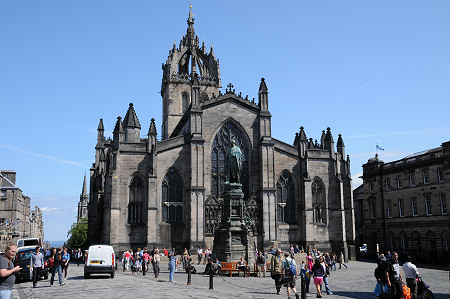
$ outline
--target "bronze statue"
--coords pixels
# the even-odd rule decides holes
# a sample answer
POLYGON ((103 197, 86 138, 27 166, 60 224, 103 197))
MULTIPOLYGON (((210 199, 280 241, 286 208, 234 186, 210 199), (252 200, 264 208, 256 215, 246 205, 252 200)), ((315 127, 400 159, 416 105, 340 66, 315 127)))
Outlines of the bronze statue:
POLYGON ((227 182, 230 183, 240 183, 241 162, 242 158, 242 152, 235 139, 233 139, 232 142, 232 146, 227 152, 227 167, 226 171, 227 175, 227 182))

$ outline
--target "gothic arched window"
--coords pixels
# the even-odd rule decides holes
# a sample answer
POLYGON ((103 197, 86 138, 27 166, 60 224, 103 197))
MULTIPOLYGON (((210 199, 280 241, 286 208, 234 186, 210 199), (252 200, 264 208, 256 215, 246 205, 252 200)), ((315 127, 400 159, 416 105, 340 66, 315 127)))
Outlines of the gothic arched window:
POLYGON ((135 176, 132 180, 129 186, 129 193, 128 216, 128 224, 140 224, 144 223, 143 216, 143 208, 145 192, 144 191, 144 185, 142 179, 139 177, 135 176))
POLYGON ((182 113, 184 113, 188 110, 190 103, 189 98, 189 94, 187 92, 183 92, 182 95, 182 113))
POLYGON ((163 180, 162 185, 162 221, 170 223, 181 223, 183 220, 183 181, 181 177, 176 170, 172 168, 167 173, 163 180))
POLYGON ((325 194, 325 190, 324 185, 321 179, 316 177, 313 181, 311 186, 312 190, 312 195, 313 215, 314 223, 327 223, 326 206, 325 194))
POLYGON ((289 171, 285 170, 279 178, 277 182, 277 204, 276 208, 277 210, 276 215, 276 219, 278 223, 297 224, 296 217, 295 190, 295 183, 291 174, 289 171))
POLYGON ((211 195, 217 199, 222 197, 223 190, 226 179, 226 172, 225 168, 226 162, 226 154, 228 150, 232 145, 232 140, 235 139, 242 152, 242 159, 241 182, 245 198, 248 198, 249 193, 248 182, 249 175, 248 156, 249 148, 246 139, 240 130, 231 122, 224 123, 224 125, 215 136, 212 147, 211 160, 211 195))

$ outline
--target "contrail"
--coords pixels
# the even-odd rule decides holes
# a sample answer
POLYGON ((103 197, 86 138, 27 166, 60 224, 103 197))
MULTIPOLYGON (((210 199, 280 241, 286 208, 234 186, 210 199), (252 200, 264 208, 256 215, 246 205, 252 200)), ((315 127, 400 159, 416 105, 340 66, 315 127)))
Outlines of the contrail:
POLYGON ((13 151, 17 152, 36 157, 44 159, 50 160, 69 165, 80 167, 85 169, 88 168, 87 166, 82 164, 78 162, 68 160, 60 159, 60 158, 48 155, 30 152, 10 145, 4 144, 0 144, 0 148, 4 148, 13 151))
POLYGON ((379 75, 365 82, 361 85, 347 94, 337 99, 337 101, 341 101, 348 97, 349 97, 357 93, 362 89, 368 86, 377 80, 382 77, 383 74, 379 74, 379 75))

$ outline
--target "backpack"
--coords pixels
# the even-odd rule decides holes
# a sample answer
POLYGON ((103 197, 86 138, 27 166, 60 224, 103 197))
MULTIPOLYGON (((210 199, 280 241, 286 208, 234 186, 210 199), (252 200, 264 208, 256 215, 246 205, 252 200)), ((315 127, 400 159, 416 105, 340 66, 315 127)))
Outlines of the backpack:
POLYGON ((295 267, 294 263, 290 262, 286 259, 286 263, 287 267, 285 267, 285 275, 288 276, 296 276, 296 265, 295 267))

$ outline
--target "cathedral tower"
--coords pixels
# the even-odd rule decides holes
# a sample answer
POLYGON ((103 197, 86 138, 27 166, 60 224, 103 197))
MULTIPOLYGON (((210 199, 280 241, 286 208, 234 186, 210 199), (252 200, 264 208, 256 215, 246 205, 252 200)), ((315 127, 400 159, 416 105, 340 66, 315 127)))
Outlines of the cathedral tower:
POLYGON ((199 90, 199 100, 202 102, 218 95, 220 86, 220 79, 219 60, 215 58, 212 45, 208 53, 203 42, 200 47, 199 39, 194 30, 194 19, 192 11, 192 7, 190 7, 189 16, 187 22, 188 26, 186 34, 181 40, 178 47, 174 43, 167 60, 162 66, 163 74, 161 89, 161 94, 163 102, 163 108, 162 139, 166 139, 170 137, 173 131, 184 114, 191 107, 192 97, 192 87, 193 83, 196 78, 200 87, 199 90))

